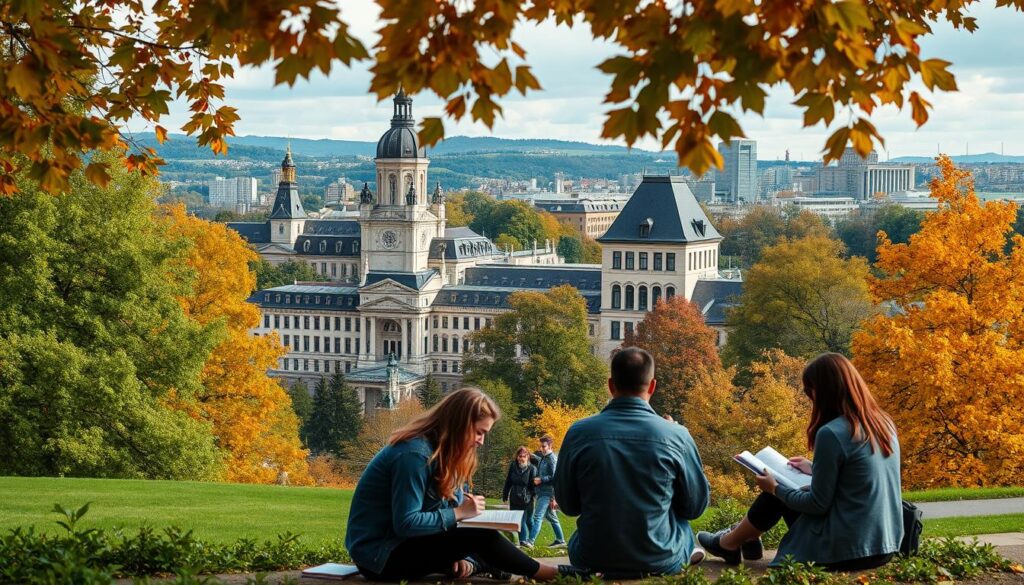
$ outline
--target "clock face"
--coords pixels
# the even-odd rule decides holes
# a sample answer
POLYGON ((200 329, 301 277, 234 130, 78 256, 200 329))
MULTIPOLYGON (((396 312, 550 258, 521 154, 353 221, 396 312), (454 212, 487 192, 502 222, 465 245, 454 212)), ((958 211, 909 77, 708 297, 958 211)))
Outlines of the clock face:
POLYGON ((383 246, 388 249, 395 249, 398 245, 398 238, 395 232, 389 230, 382 233, 381 239, 383 246))

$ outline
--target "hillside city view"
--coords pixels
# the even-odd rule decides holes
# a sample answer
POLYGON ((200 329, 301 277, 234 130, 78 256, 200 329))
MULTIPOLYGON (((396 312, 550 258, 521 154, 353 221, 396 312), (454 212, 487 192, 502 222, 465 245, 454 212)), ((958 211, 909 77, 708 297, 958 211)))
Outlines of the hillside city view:
POLYGON ((0 517, 0 584, 238 584, 522 582, 730 585, 913 583, 1024 584, 1024 258, 1024 110, 1019 109, 1024 1, 982 2, 630 2, 309 0, 150 2, 52 0, 0 5, 0 517))

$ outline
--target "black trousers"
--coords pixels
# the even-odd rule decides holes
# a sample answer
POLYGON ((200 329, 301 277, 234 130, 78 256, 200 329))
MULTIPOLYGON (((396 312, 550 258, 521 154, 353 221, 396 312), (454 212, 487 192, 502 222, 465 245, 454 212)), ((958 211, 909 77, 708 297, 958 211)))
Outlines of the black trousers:
POLYGON ((450 574, 454 563, 470 556, 492 568, 531 578, 540 569, 540 564, 525 554, 495 530, 475 528, 456 528, 446 532, 408 539, 399 544, 390 554, 383 570, 379 574, 359 566, 361 573, 370 581, 390 581, 417 580, 429 574, 450 574))
MULTIPOLYGON (((787 527, 791 527, 800 515, 800 513, 789 508, 780 500, 773 495, 762 492, 754 501, 747 513, 747 517, 751 524, 761 532, 766 532, 773 527, 782 519, 786 522, 787 527)), ((883 554, 819 565, 827 570, 847 572, 865 570, 879 567, 890 561, 894 554, 883 554)))

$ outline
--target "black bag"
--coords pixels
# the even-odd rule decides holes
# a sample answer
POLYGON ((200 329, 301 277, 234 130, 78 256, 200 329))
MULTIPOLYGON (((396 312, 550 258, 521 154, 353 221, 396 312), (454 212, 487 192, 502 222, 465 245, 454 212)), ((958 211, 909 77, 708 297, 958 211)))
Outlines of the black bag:
POLYGON ((902 503, 902 514, 904 534, 899 551, 902 556, 911 556, 917 554, 923 526, 922 518, 924 513, 913 504, 904 500, 902 503))

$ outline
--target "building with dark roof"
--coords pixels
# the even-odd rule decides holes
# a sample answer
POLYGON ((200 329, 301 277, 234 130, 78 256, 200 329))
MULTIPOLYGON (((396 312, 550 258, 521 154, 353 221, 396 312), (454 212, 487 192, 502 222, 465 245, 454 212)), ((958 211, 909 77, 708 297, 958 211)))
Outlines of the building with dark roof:
POLYGON ((297 261, 310 263, 329 282, 299 283, 258 291, 249 298, 263 313, 256 335, 276 333, 287 350, 272 373, 285 379, 314 379, 341 371, 357 390, 368 413, 410 399, 427 374, 434 374, 446 391, 459 385, 468 335, 491 324, 494 318, 509 310, 510 295, 524 291, 542 292, 563 284, 577 288, 586 304, 593 351, 607 356, 659 300, 681 295, 696 301, 711 326, 724 328, 726 310, 740 290, 741 282, 722 279, 717 268, 719 235, 684 183, 677 177, 647 176, 626 204, 616 203, 616 216, 599 240, 604 248, 602 265, 563 264, 550 240, 520 252, 500 251, 491 240, 465 227, 446 227, 444 195, 438 185, 428 194, 428 159, 416 136, 410 98, 401 93, 395 99, 393 123, 378 143, 376 193, 364 184, 357 209, 338 217, 318 217, 303 211, 290 152, 285 157, 271 218, 265 223, 229 223, 269 262, 297 261))

